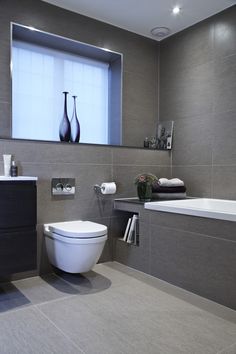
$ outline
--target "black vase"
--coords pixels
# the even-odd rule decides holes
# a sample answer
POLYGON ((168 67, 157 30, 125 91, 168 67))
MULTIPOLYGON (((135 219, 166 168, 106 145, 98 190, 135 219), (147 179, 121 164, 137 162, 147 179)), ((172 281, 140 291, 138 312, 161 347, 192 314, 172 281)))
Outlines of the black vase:
POLYGON ((68 92, 63 92, 64 96, 64 111, 62 119, 60 125, 59 129, 59 133, 60 141, 68 142, 70 141, 71 131, 70 123, 67 112, 67 96, 68 92))
POLYGON ((70 140, 72 142, 79 142, 80 138, 80 126, 77 115, 76 108, 76 100, 77 96, 72 96, 74 99, 74 108, 72 118, 70 123, 71 127, 71 131, 70 140))
POLYGON ((151 201, 152 195, 152 187, 151 183, 143 182, 138 182, 137 186, 137 190, 138 196, 140 201, 146 202, 151 201))

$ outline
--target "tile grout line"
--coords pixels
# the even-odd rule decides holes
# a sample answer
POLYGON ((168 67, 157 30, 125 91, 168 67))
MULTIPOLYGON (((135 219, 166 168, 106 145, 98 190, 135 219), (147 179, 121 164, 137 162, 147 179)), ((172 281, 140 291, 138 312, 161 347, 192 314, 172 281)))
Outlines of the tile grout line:
MULTIPOLYGON (((83 166, 126 166, 137 167, 141 166, 156 167, 170 167, 170 164, 153 164, 127 163, 116 163, 118 164, 110 163, 96 163, 76 162, 64 162, 60 161, 54 162, 35 161, 37 162, 29 161, 21 161, 22 164, 27 165, 55 165, 64 163, 62 164, 66 165, 73 165, 78 166, 76 165, 83 166)), ((197 165, 197 166, 201 166, 201 165, 197 165)), ((202 166, 206 166, 204 165, 202 165, 202 166)))
POLYGON ((59 331, 62 335, 63 336, 71 343, 72 343, 75 348, 80 350, 82 352, 80 353, 86 354, 77 344, 62 331, 48 316, 36 305, 36 310, 38 310, 44 318, 45 318, 59 331))
MULTIPOLYGON (((202 236, 208 238, 223 240, 227 242, 231 242, 236 243, 236 240, 231 239, 227 238, 222 238, 224 237, 220 238, 219 236, 208 235, 198 232, 191 231, 187 230, 189 231, 185 231, 182 229, 177 229, 172 226, 161 225, 162 228, 172 230, 178 230, 186 232, 184 233, 189 233, 193 235, 197 235, 202 236)), ((150 223, 150 226, 156 226, 156 224, 152 223, 150 223)))

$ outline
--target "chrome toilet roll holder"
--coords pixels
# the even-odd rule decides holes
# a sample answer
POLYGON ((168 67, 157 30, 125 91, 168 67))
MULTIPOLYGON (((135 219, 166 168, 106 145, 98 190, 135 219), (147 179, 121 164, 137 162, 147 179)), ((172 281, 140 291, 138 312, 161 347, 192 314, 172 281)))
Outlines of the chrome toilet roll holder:
POLYGON ((104 195, 109 194, 115 194, 116 192, 116 186, 115 182, 108 182, 104 183, 100 184, 102 185, 97 185, 99 184, 94 185, 94 189, 96 193, 100 195, 100 194, 104 195))
POLYGON ((95 192, 99 194, 102 194, 102 190, 106 189, 105 188, 104 186, 101 186, 97 184, 95 184, 94 187, 95 192))

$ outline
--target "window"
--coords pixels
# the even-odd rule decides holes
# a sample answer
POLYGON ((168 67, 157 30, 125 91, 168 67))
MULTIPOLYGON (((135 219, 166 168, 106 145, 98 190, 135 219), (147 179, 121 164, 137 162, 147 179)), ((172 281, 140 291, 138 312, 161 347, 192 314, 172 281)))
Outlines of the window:
POLYGON ((109 128, 110 125, 109 120, 109 95, 109 63, 84 57, 64 51, 49 48, 17 40, 13 40, 12 51, 12 84, 13 93, 12 104, 12 111, 13 115, 12 124, 12 138, 59 141, 59 127, 63 113, 64 101, 63 91, 68 91, 68 114, 69 120, 72 116, 73 102, 71 95, 77 95, 77 112, 81 129, 81 135, 80 142, 103 144, 111 143, 109 128))

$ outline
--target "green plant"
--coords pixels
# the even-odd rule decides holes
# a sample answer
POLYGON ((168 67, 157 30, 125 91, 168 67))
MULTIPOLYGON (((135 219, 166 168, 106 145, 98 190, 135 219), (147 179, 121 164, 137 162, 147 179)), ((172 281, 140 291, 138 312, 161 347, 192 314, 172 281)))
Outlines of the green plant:
POLYGON ((148 173, 144 173, 140 174, 136 176, 134 182, 136 186, 138 183, 142 183, 151 184, 154 182, 158 180, 158 179, 154 174, 148 173))

